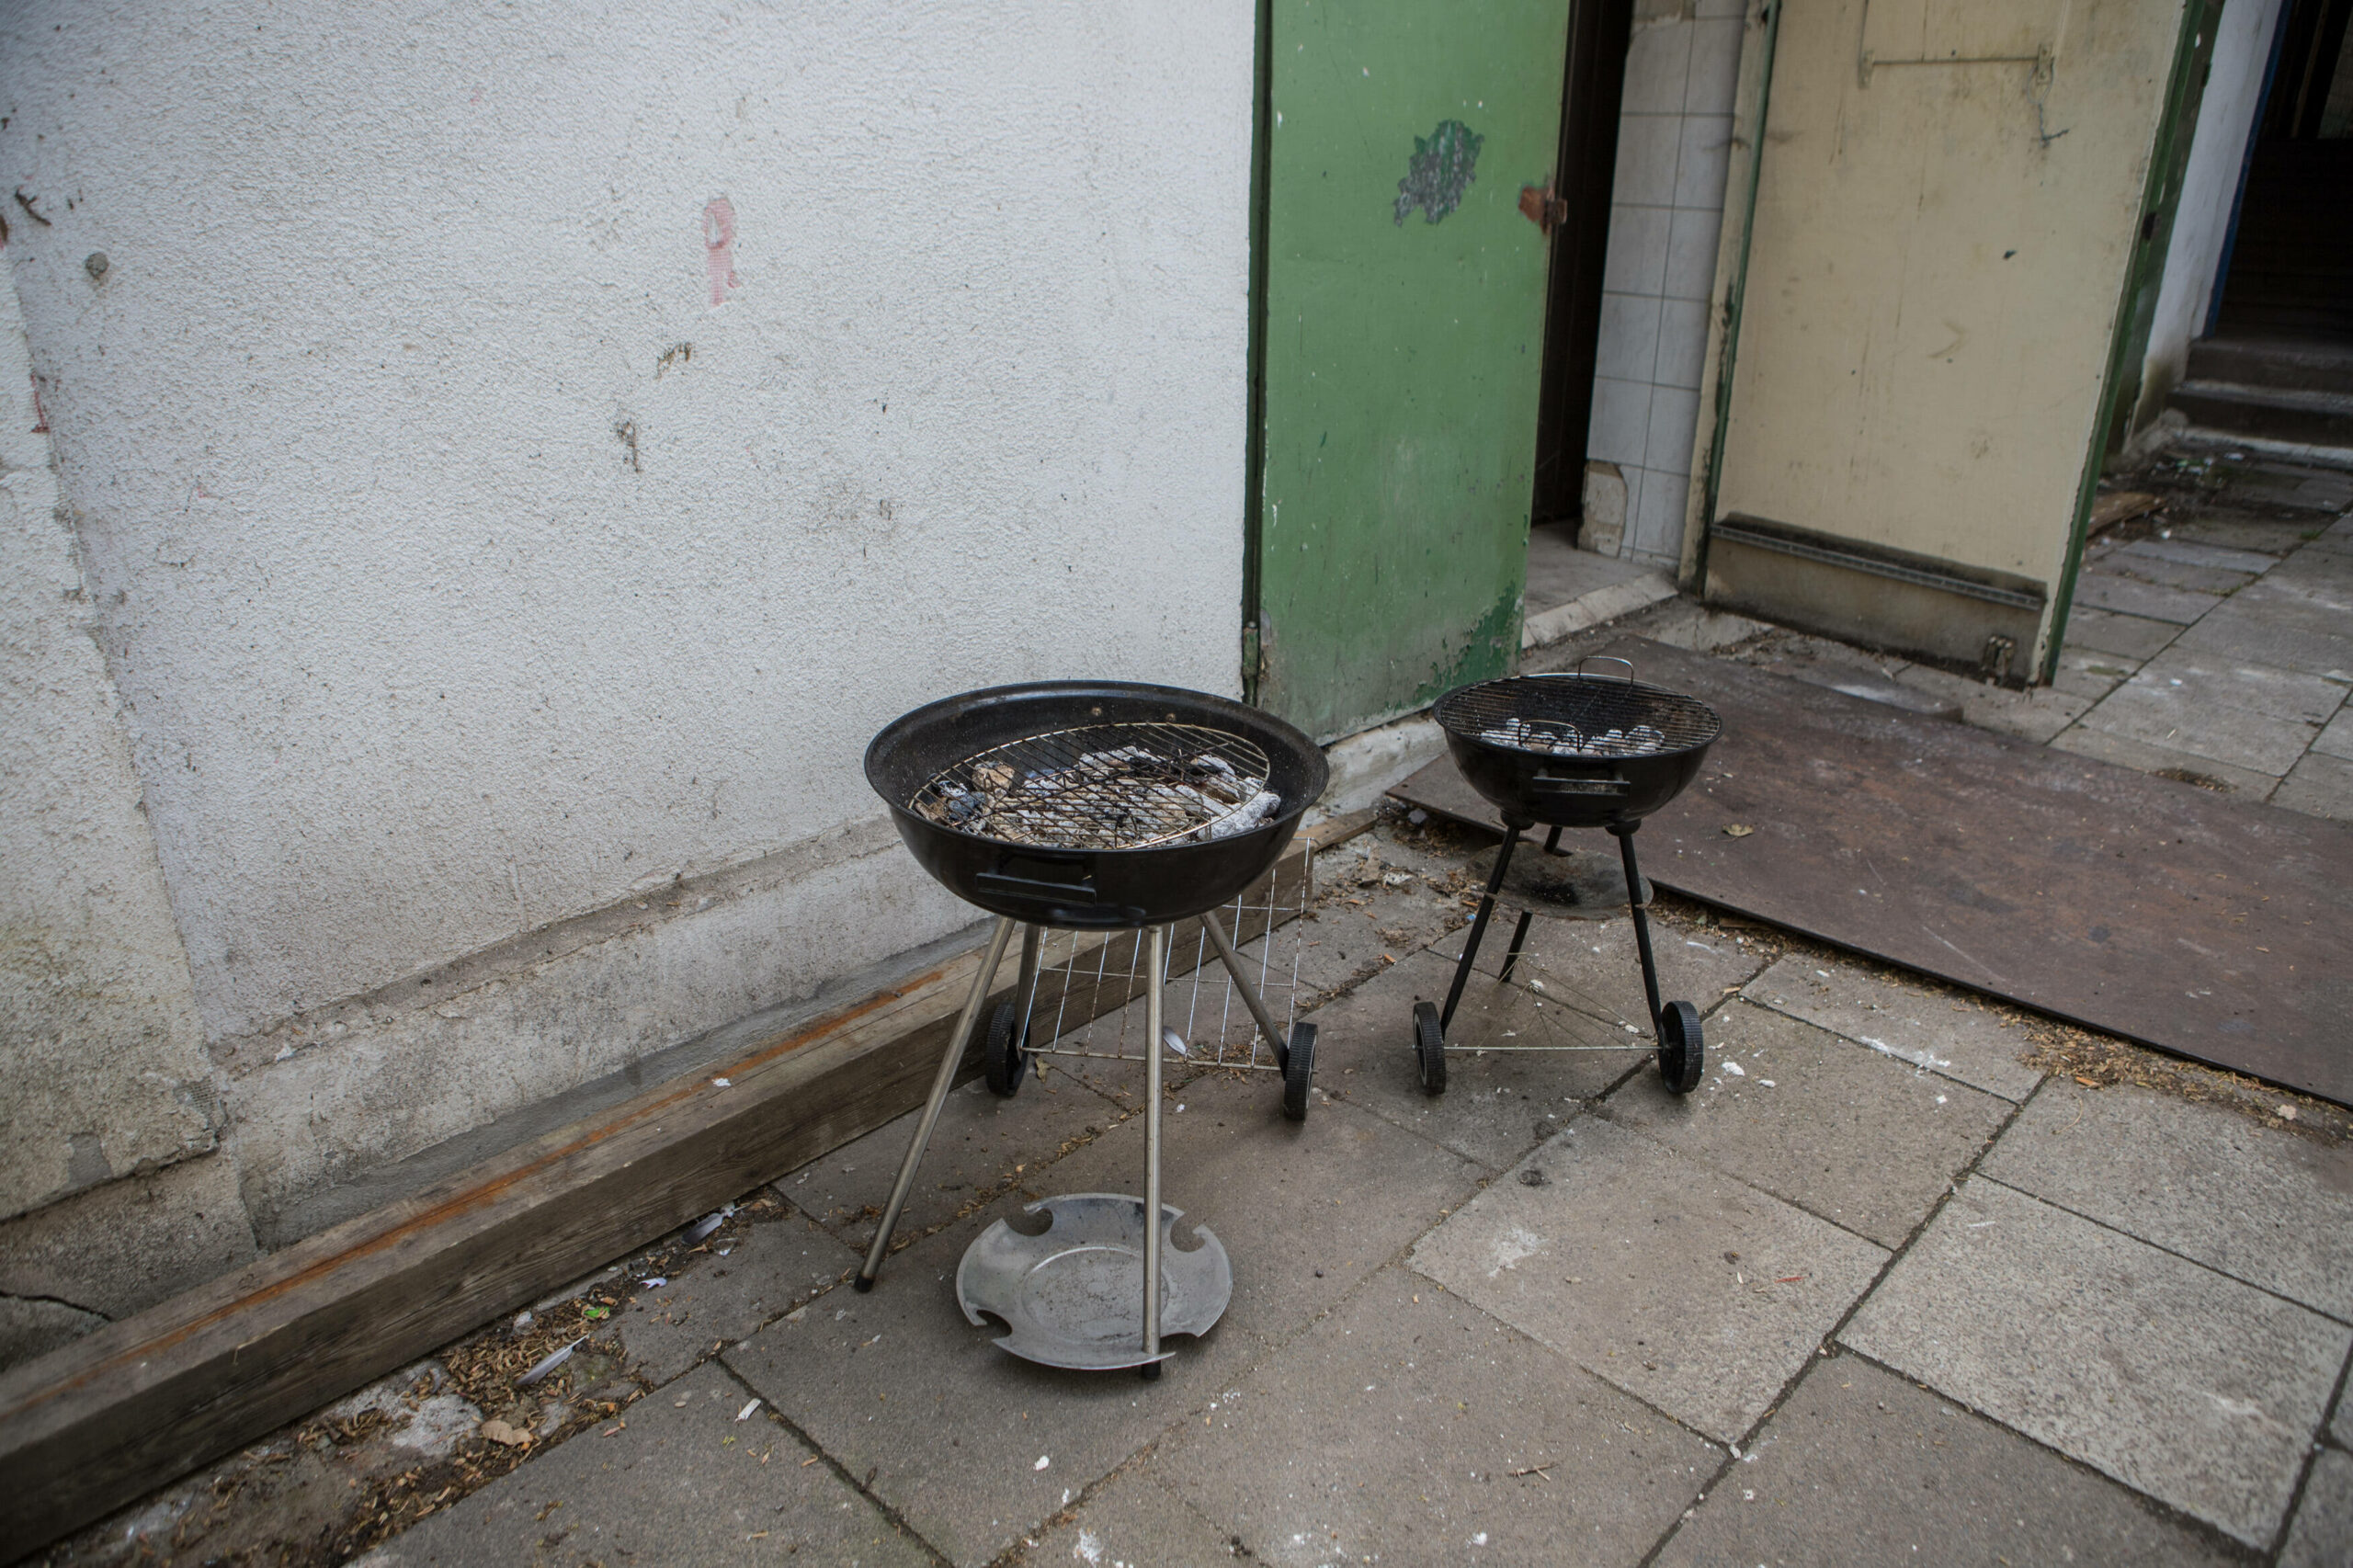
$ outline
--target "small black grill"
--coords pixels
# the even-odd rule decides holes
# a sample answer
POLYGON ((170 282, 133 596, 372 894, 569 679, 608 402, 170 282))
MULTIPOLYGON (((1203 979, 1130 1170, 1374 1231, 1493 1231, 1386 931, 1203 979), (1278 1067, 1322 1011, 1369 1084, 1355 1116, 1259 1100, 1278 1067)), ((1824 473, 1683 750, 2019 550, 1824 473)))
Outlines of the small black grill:
MULTIPOLYGON (((1698 1010, 1686 1001, 1661 1002, 1633 839, 1642 819, 1668 802, 1688 784, 1723 726, 1712 709, 1692 697, 1633 679, 1626 660, 1608 660, 1627 665, 1627 676, 1573 673, 1508 677, 1458 688, 1439 699, 1432 711, 1466 780, 1498 810, 1506 830, 1442 1010, 1430 1001, 1414 1005, 1415 1046, 1425 1092, 1438 1095, 1446 1086, 1445 1036, 1470 975, 1514 851, 1525 831, 1541 823, 1552 828, 1543 850, 1555 854, 1563 827, 1605 827, 1619 842, 1663 1078, 1678 1094, 1697 1086, 1703 1068, 1704 1048, 1698 1010)), ((1500 973, 1509 981, 1525 944, 1532 915, 1522 912, 1500 973)))

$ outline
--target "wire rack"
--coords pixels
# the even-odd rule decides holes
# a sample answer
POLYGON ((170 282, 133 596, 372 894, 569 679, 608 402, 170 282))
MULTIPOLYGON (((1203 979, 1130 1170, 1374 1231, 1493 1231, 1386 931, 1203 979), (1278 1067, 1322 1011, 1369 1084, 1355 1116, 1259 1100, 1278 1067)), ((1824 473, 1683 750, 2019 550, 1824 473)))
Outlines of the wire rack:
MULTIPOLYGON (((1033 1055, 1135 1061, 1143 1057, 1142 942, 1113 934, 1051 930, 1044 934, 1040 959, 1040 990, 1053 998, 1039 1008, 1032 1023, 1033 1055)), ((1201 1066, 1279 1072, 1275 1054, 1218 958, 1205 929, 1198 929, 1171 950, 1171 966, 1189 961, 1189 972, 1171 978, 1163 1000, 1166 1027, 1185 1042, 1184 1059, 1201 1066)), ((1313 898, 1313 846, 1302 840, 1291 849, 1300 875, 1286 879, 1281 862, 1256 892, 1246 892, 1220 911, 1269 1010, 1288 1033, 1299 1012, 1301 964, 1307 924, 1301 918, 1313 898)))
POLYGON ((1271 768, 1265 751, 1244 736, 1196 724, 1119 722, 1019 738, 965 759, 929 779, 909 802, 910 808, 938 822, 1004 842, 1067 848, 1119 849, 1142 847, 1206 829, 1249 806, 1267 783, 1271 768))

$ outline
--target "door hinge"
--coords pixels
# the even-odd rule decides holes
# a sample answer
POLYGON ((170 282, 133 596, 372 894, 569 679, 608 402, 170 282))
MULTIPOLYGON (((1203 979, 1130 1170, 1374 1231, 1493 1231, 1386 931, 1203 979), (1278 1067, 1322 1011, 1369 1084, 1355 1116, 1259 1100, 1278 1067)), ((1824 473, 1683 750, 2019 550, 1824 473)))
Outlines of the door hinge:
POLYGON ((1565 222, 1568 216, 1566 199, 1556 194, 1549 183, 1543 186, 1523 186, 1518 201, 1519 210, 1533 222, 1548 236, 1554 227, 1565 222))

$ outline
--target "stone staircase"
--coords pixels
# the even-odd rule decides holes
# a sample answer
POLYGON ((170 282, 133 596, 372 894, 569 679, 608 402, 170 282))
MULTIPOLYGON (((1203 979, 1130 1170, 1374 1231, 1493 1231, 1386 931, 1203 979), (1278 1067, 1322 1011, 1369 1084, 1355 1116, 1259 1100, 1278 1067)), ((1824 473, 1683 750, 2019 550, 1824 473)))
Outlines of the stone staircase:
POLYGON ((2195 434, 2339 450, 2353 463, 2353 344, 2302 339, 2216 336, 2192 343, 2188 377, 2168 397, 2168 406, 2187 417, 2195 434))

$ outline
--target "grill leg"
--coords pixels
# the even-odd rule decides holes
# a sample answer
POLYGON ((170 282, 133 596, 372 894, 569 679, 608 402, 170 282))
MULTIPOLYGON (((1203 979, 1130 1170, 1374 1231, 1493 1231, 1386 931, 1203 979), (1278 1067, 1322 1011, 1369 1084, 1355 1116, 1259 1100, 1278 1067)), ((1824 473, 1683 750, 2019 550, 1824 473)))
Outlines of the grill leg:
POLYGON ((990 989, 1015 924, 1010 918, 999 917, 963 1008, 944 1050, 924 1110, 863 1265, 855 1284, 860 1293, 871 1290, 941 1109, 990 989))
POLYGON ((1043 928, 1035 923, 1023 926, 1023 936, 1016 993, 1018 1016, 1014 1039, 1024 1049, 1028 1046, 1034 1006, 1043 928))
POLYGON ((1248 974, 1216 910, 1205 913, 1201 918, 1217 955, 1279 1062, 1287 1049, 1287 1041, 1258 989, 1248 974))
MULTIPOLYGON (((1143 1241, 1143 1278, 1142 1346, 1143 1356, 1156 1358, 1160 1353, 1162 1078, 1164 1005, 1168 934, 1166 926, 1154 926, 1147 934, 1147 1015, 1145 1035, 1146 1079, 1146 1163, 1144 1186, 1145 1232, 1143 1241)), ((1157 1359, 1144 1363, 1142 1374, 1148 1379, 1159 1375, 1157 1359)))
MULTIPOLYGON (((1532 911, 1522 911, 1500 972, 1500 978, 1507 982, 1512 978, 1532 921, 1532 911)), ((1557 853, 1563 827, 1555 825, 1550 831, 1543 850, 1548 855, 1557 853)))
POLYGON ((1638 824, 1612 824, 1608 830, 1619 839, 1650 1013, 1655 1035, 1661 1015, 1660 992, 1644 909, 1640 901, 1641 881, 1632 837, 1638 824))
POLYGON ((1499 848, 1495 864, 1479 906, 1440 1017, 1440 1033, 1449 1027, 1491 916, 1499 887, 1522 830, 1517 825, 1507 827, 1507 835, 1499 848))

